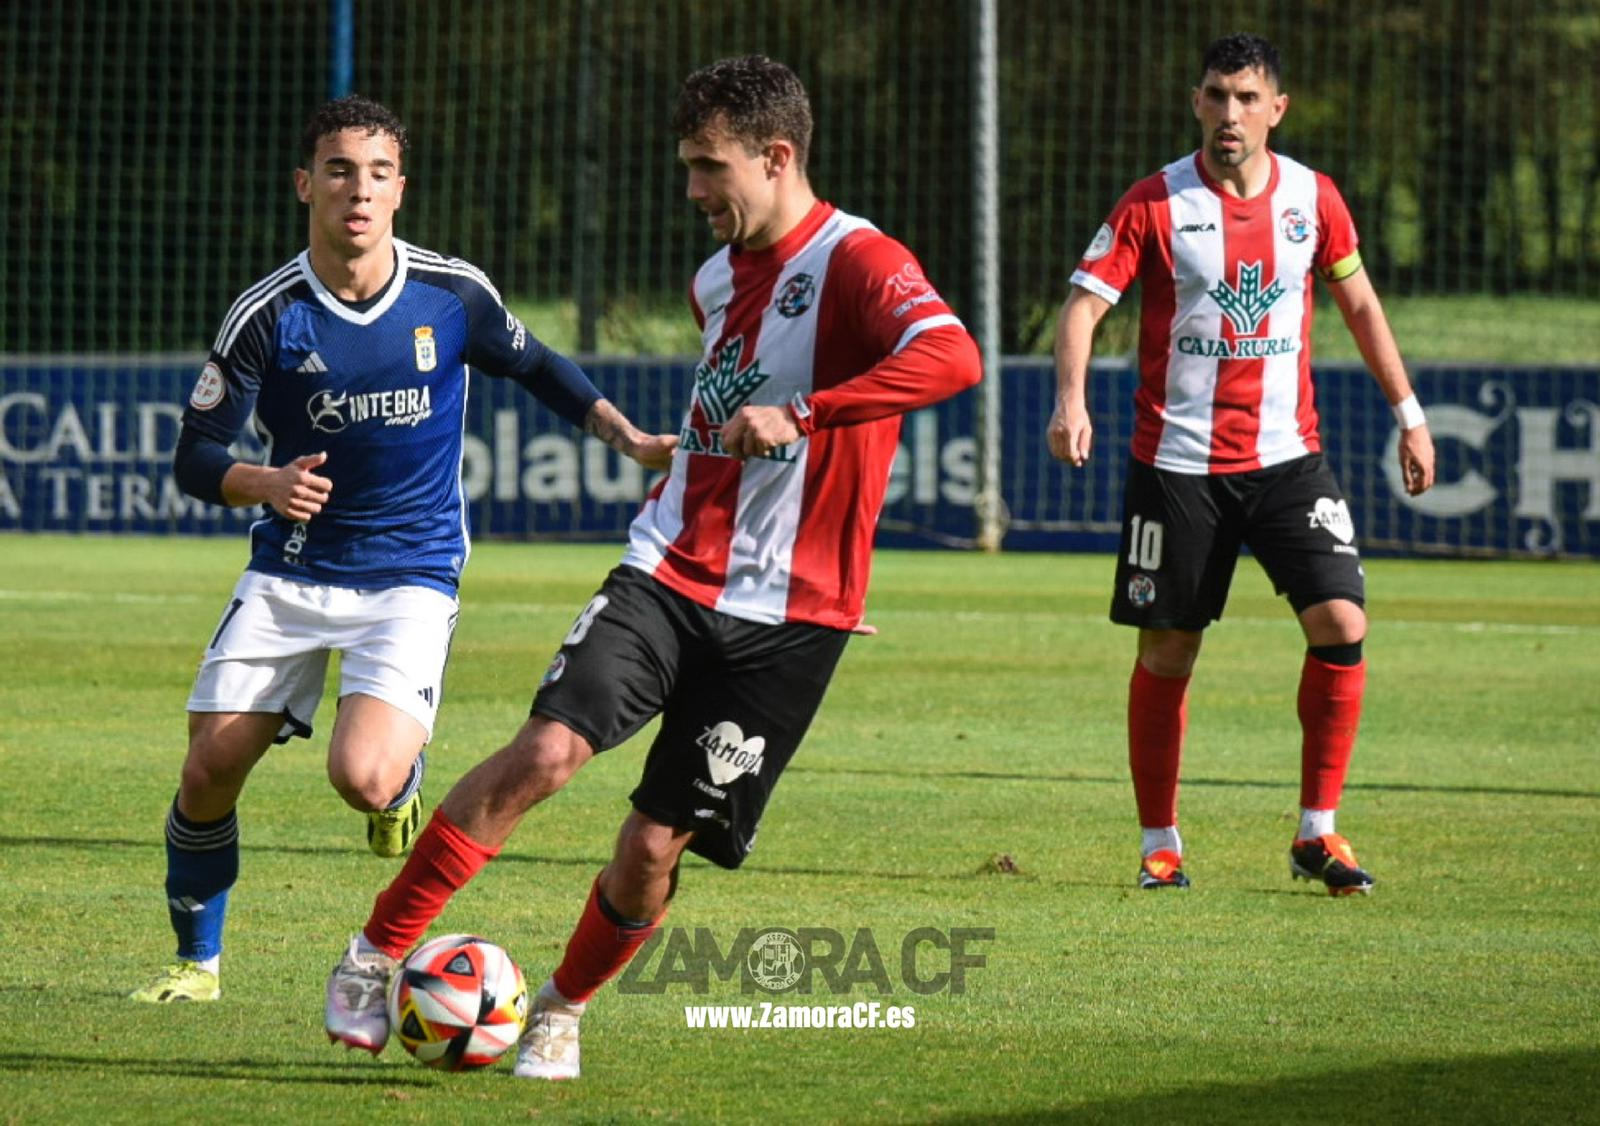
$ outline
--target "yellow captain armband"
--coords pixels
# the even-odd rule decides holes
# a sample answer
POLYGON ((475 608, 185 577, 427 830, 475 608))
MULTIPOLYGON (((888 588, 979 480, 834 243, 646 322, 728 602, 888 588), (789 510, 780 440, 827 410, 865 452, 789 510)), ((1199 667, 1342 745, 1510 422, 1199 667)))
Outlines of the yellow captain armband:
POLYGON ((1341 281, 1353 275, 1361 269, 1362 265, 1359 250, 1354 252, 1324 270, 1323 275, 1328 282, 1336 282, 1341 281))

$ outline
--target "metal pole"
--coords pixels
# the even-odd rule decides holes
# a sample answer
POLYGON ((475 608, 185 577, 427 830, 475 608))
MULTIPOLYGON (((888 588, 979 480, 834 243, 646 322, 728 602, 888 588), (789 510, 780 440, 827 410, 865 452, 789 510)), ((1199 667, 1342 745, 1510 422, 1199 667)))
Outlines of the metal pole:
POLYGON ((599 154, 598 57, 599 50, 595 26, 594 0, 576 0, 577 45, 576 151, 574 204, 576 213, 572 226, 575 293, 577 312, 577 353, 591 356, 598 351, 598 323, 601 313, 600 286, 601 194, 599 154))
POLYGON ((353 79, 354 0, 330 0, 330 67, 329 98, 340 98, 352 93, 353 79))
POLYGON ((979 388, 977 416, 977 489, 975 499, 976 537, 979 549, 990 552, 1000 551, 1006 520, 1000 489, 1000 336, 999 155, 997 35, 995 0, 971 0, 972 42, 971 65, 971 163, 973 170, 973 312, 971 323, 981 353, 985 377, 979 388))

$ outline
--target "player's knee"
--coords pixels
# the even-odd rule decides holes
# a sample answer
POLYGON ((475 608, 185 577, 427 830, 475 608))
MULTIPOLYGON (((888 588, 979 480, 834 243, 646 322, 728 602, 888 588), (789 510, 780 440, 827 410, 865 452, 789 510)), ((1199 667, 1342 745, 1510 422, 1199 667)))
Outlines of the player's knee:
POLYGON ((1184 678, 1191 674, 1201 647, 1202 633, 1174 630, 1144 631, 1139 638, 1138 660, 1153 675, 1164 678, 1184 678))
POLYGON ((534 800, 540 800, 562 787, 593 753, 584 739, 564 725, 533 716, 500 754, 517 778, 517 786, 534 792, 534 800))
POLYGON ((183 794, 192 799, 205 798, 233 793, 241 789, 257 757, 244 748, 237 748, 228 738, 217 738, 203 731, 192 732, 181 773, 180 786, 183 794))
POLYGON ((635 812, 624 823, 617 842, 614 865, 619 877, 626 883, 653 880, 672 876, 688 840, 688 834, 635 812))
POLYGON ((329 782, 351 808, 364 812, 385 808, 404 785, 408 768, 399 772, 398 777, 392 777, 377 764, 358 764, 340 761, 330 761, 328 768, 329 782))
POLYGON ((238 789, 244 781, 245 773, 202 754, 197 755, 192 749, 181 770, 180 786, 183 793, 191 797, 207 797, 222 791, 238 789))
POLYGON ((1299 617, 1309 646, 1315 647, 1360 645, 1367 633, 1367 619, 1362 606, 1346 599, 1333 599, 1312 605, 1301 611, 1299 617))

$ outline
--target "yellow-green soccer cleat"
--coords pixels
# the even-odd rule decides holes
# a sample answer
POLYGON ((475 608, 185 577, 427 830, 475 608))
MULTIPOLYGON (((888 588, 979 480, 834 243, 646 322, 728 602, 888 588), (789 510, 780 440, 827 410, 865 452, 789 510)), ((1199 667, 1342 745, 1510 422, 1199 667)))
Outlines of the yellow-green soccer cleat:
POLYGON ((151 984, 128 995, 132 1001, 161 1004, 192 1001, 216 1001, 221 997, 218 974, 203 968, 194 961, 182 960, 165 968, 151 984))
POLYGON ((404 803, 395 808, 368 812, 367 839, 371 851, 379 857, 390 858, 399 857, 407 851, 420 826, 423 805, 420 789, 404 803))

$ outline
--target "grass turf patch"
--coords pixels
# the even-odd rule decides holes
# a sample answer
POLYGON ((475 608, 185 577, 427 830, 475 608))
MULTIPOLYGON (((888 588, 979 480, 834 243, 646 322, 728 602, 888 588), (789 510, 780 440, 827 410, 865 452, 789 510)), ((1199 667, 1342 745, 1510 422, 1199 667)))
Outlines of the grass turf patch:
MULTIPOLYGON (((320 1028, 324 976, 397 864, 366 853, 362 820, 327 787, 323 760, 333 705, 325 698, 314 738, 269 753, 241 799, 242 873, 230 910, 221 1003, 156 1009, 123 1000, 172 953, 162 894, 161 826, 182 756, 188 682, 246 555, 238 540, 0 536, 7 673, 0 686, 1 879, 9 890, 0 1007, 14 1038, 0 1053, 8 1122, 149 1122, 248 1116, 254 1123, 442 1120, 972 1122, 1580 1121, 1600 1094, 1594 1013, 1600 1010, 1600 914, 1591 841, 1600 801, 1600 568, 1593 564, 1369 561, 1368 705, 1340 824, 1380 883, 1370 899, 1334 900, 1288 881, 1286 849, 1294 830, 1299 738, 1293 698, 1304 642, 1253 563, 1242 563, 1227 618, 1210 632, 1193 683, 1181 807, 1193 890, 1137 892, 1137 838, 1122 722, 1134 637, 1104 620, 1113 565, 1102 557, 881 552, 868 612, 880 635, 853 640, 822 713, 776 795, 746 870, 728 874, 691 858, 668 923, 730 942, 742 927, 869 932, 883 956, 892 992, 744 994, 736 981, 648 994, 602 993, 584 1023, 584 1078, 557 1086, 513 1082, 506 1066, 467 1076, 429 1073, 393 1046, 378 1059, 329 1047, 320 1028), (689 1030, 685 1004, 913 1004, 917 1024, 906 1030, 689 1030), (901 941, 919 928, 994 928, 961 993, 913 994, 902 979, 901 941)), ((617 556, 615 547, 486 544, 474 550, 430 772, 429 800, 511 735, 557 642, 617 556)), ((499 860, 455 899, 434 930, 474 930, 508 947, 536 986, 553 966, 626 809, 649 734, 597 760, 525 822, 499 860)))

